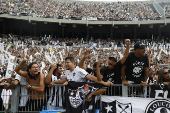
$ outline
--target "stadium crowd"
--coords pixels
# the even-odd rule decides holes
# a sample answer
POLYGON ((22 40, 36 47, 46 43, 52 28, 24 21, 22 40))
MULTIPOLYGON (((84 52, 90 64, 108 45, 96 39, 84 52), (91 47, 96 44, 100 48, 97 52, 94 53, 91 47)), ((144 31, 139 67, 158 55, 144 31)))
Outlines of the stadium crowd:
POLYGON ((130 20, 139 19, 137 20, 149 19, 154 20, 161 17, 162 16, 155 12, 153 10, 148 3, 142 2, 133 2, 129 3, 120 2, 116 3, 96 2, 85 3, 81 2, 70 2, 72 3, 54 1, 46 0, 14 0, 6 1, 8 0, 3 0, 0 4, 0 8, 1 12, 7 13, 11 15, 20 15, 37 17, 50 18, 54 18, 63 19, 63 18, 67 19, 71 19, 86 20, 86 19, 91 20, 117 20, 115 21, 122 20, 130 20))
MULTIPOLYGON (((81 66, 79 64, 82 60, 82 58, 85 58, 81 67, 83 68, 83 66, 94 70, 94 66, 99 66, 95 63, 100 63, 103 68, 110 65, 111 59, 114 55, 114 60, 119 61, 123 64, 122 58, 123 60, 125 54, 127 54, 126 51, 127 50, 131 52, 135 51, 134 48, 138 49, 140 47, 134 47, 135 43, 139 41, 139 40, 132 40, 128 43, 126 40, 116 39, 118 40, 110 39, 105 40, 103 39, 99 39, 94 41, 93 39, 87 41, 83 39, 64 39, 64 40, 60 38, 54 39, 50 37, 42 37, 36 38, 20 37, 13 35, 4 35, 4 36, 0 38, 0 56, 1 86, 2 91, 1 95, 5 109, 8 109, 9 102, 10 98, 4 99, 3 95, 8 91, 8 95, 12 95, 11 89, 13 88, 8 87, 13 80, 15 80, 17 75, 16 72, 22 74, 18 70, 18 66, 23 60, 26 55, 30 55, 27 59, 27 65, 33 62, 37 62, 37 66, 33 64, 35 69, 39 71, 47 77, 51 73, 49 69, 54 70, 59 68, 51 64, 60 64, 59 67, 61 67, 60 74, 65 75, 65 71, 67 70, 68 66, 66 65, 65 58, 68 56, 72 56, 75 60, 75 65, 81 66), (9 67, 9 63, 13 56, 15 56, 13 63, 11 64, 13 67, 9 67), (129 49, 127 49, 127 43, 129 45, 129 49), (10 69, 12 73, 8 73, 10 69), (89 52, 87 55, 87 50, 89 52)), ((140 40, 140 41, 145 44, 145 49, 146 49, 145 53, 148 54, 149 67, 149 71, 147 84, 153 83, 159 79, 157 73, 161 68, 170 69, 169 52, 170 45, 168 40, 161 39, 154 41, 151 39, 140 40)), ((27 81, 25 84, 27 89, 37 89, 30 85, 30 81, 26 80, 27 81)), ((42 84, 46 83, 53 85, 54 83, 48 81, 42 84)), ((118 80, 113 82, 118 83, 118 80)), ((39 88, 41 90, 41 84, 39 88)), ((31 100, 33 97, 30 96, 31 100)), ((24 70, 23 68, 20 70, 24 70)), ((44 97, 41 98, 45 99, 44 97)), ((38 83, 34 82, 36 84, 38 83)))
POLYGON ((168 18, 170 15, 170 5, 165 5, 165 14, 168 18))

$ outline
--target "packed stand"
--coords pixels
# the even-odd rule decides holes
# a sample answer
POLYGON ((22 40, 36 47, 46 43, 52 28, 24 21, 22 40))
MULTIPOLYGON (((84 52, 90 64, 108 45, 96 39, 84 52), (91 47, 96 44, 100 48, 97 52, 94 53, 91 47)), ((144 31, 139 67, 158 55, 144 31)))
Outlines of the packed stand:
POLYGON ((166 17, 170 17, 170 5, 168 4, 166 5, 165 6, 165 13, 166 17))
MULTIPOLYGON (((111 80, 112 75, 108 75, 111 77, 105 77, 104 74, 108 73, 112 73, 112 69, 116 69, 113 71, 120 71, 123 65, 128 65, 126 59, 129 59, 129 51, 134 52, 138 49, 143 49, 142 54, 148 53, 148 65, 147 65, 149 72, 146 82, 146 84, 144 80, 140 87, 148 84, 148 85, 152 86, 155 82, 160 83, 169 84, 169 70, 169 50, 170 44, 166 42, 170 40, 162 40, 164 39, 154 41, 150 39, 151 40, 141 40, 146 46, 135 43, 139 40, 133 40, 129 41, 108 39, 106 40, 102 39, 86 41, 82 39, 63 40, 57 37, 57 40, 50 37, 42 37, 36 38, 26 37, 22 37, 11 35, 4 35, 0 40, 1 44, 0 48, 1 52, 0 56, 1 77, 1 86, 5 85, 4 89, 2 86, 1 100, 5 109, 8 109, 10 105, 10 98, 6 94, 12 95, 12 84, 14 86, 18 84, 24 85, 24 92, 28 93, 27 90, 36 90, 31 92, 28 98, 28 94, 24 99, 24 103, 29 97, 29 100, 27 104, 20 102, 19 109, 20 111, 24 110, 28 111, 41 111, 43 106, 47 105, 47 109, 55 109, 56 104, 50 102, 55 98, 51 95, 50 99, 46 91, 48 87, 52 87, 54 83, 55 84, 64 84, 66 80, 64 76, 68 74, 68 70, 78 65, 75 69, 83 70, 79 68, 82 68, 88 72, 83 72, 87 74, 93 72, 94 76, 97 75, 97 81, 103 80, 105 82, 110 81, 116 84, 122 84, 121 76, 118 77, 111 80), (68 56, 72 56, 75 60, 75 64, 70 66, 70 62, 72 58, 64 59, 68 56), (37 77, 32 77, 29 73, 27 75, 26 71, 33 73, 38 73, 37 77), (13 59, 12 63, 13 67, 8 67, 10 62, 12 61, 8 59, 13 59), (37 107, 32 103, 41 103, 41 106, 37 107), (38 84, 41 86, 33 86, 29 84, 38 84), (53 75, 63 75, 58 77, 53 77, 53 75), (33 95, 36 93, 42 97, 35 96, 33 95), (33 105, 26 108, 24 106, 30 105, 29 104, 33 105), (25 79, 24 80, 24 76, 30 76, 25 79), (27 66, 31 63, 30 67, 28 69, 27 66), (10 69, 13 73, 8 73, 10 69), (59 65, 51 65, 53 64, 61 64, 59 65), (17 76, 22 74, 22 77, 17 76), (45 89, 45 84, 48 85, 45 89), (3 49, 2 43, 5 47, 3 49), (144 46, 147 50, 145 52, 144 46), (15 55, 15 58, 11 57, 15 55), (114 64, 116 60, 117 64, 114 64), (104 78, 101 77, 103 74, 104 78), (6 95, 4 98, 3 95, 6 95), (30 55, 26 57, 26 55, 30 55)), ((99 90, 106 95, 121 95, 121 89, 119 88, 113 89, 109 87, 103 87, 99 90), (106 92, 107 88, 110 91, 106 92), (113 94, 112 90, 115 92, 113 94)), ((128 96, 132 96, 139 95, 143 97, 149 97, 147 93, 139 92, 139 94, 134 93, 135 91, 130 90, 128 96)), ((58 108, 64 107, 63 106, 60 100, 57 104, 58 108)), ((134 81, 130 80, 136 84, 141 84, 138 82, 134 81)), ((128 85, 127 83, 123 81, 123 84, 128 85)), ((139 54, 140 52, 142 51, 138 50, 139 54)), ((67 78, 68 81, 71 78, 67 78)), ((89 81, 93 81, 90 78, 89 81)), ((138 70, 136 68, 136 73, 138 70)), ((119 72, 115 74, 120 74, 119 72)), ((138 91, 140 90, 138 87, 138 91)), ((90 100, 90 96, 88 99, 90 100)))
POLYGON ((28 0, 24 1, 18 0, 10 0, 12 1, 2 0, 4 1, 0 3, 1 11, 2 12, 7 13, 11 15, 14 15, 21 16, 19 15, 47 18, 65 19, 82 20, 94 20, 109 21, 107 20, 114 21, 112 20, 119 21, 123 21, 127 20, 132 21, 144 20, 145 19, 149 20, 154 20, 162 16, 154 12, 150 7, 148 3, 142 2, 122 3, 120 2, 116 3, 96 2, 83 3, 81 2, 72 2, 68 3, 55 1, 45 0, 28 0))

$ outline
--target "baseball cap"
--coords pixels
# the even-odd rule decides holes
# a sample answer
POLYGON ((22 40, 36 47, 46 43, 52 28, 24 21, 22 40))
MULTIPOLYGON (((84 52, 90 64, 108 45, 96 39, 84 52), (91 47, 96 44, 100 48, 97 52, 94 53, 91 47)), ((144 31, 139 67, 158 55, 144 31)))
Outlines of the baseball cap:
POLYGON ((117 56, 116 55, 112 55, 108 57, 110 58, 108 59, 114 59, 117 63, 117 56))
POLYGON ((134 47, 135 51, 137 49, 144 49, 145 48, 145 44, 141 43, 142 42, 138 42, 136 43, 135 43, 134 47))

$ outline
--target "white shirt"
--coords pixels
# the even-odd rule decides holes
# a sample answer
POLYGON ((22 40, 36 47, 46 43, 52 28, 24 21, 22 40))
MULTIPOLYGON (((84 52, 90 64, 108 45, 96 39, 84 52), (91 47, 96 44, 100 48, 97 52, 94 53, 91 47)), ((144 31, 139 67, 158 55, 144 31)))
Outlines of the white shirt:
POLYGON ((21 94, 20 105, 18 106, 26 106, 26 104, 28 100, 29 96, 28 91, 26 88, 26 86, 28 83, 25 77, 23 77, 17 74, 15 78, 15 80, 18 80, 22 86, 21 87, 21 94))
POLYGON ((70 70, 66 70, 66 76, 68 81, 82 82, 86 82, 86 77, 88 74, 84 69, 80 68, 77 66, 76 67, 72 72, 70 70))
MULTIPOLYGON (((62 105, 62 97, 61 93, 62 89, 61 91, 61 86, 54 86, 51 88, 51 92, 50 97, 48 101, 48 104, 52 103, 51 104, 51 105, 56 106, 56 96, 57 98, 56 93, 58 88, 59 88, 58 92, 59 91, 58 95, 59 93, 59 107, 63 106, 62 105), (55 93, 54 100, 52 100, 53 92, 53 87, 55 87, 55 92, 54 95, 55 93)), ((57 81, 61 79, 60 77, 58 80, 57 76, 52 75, 52 81, 57 81)), ((63 76, 62 74, 61 77, 63 76)))

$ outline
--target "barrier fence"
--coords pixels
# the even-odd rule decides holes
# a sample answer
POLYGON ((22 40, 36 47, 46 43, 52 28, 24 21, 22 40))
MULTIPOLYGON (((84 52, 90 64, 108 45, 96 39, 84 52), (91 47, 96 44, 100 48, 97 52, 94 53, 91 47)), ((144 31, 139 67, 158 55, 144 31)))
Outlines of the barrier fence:
MULTIPOLYGON (((0 105, 0 112, 5 112, 22 113, 33 112, 37 112, 37 113, 43 110, 47 110, 48 107, 54 103, 50 103, 49 100, 57 99, 56 100, 56 107, 60 109, 65 109, 65 97, 64 95, 65 89, 63 85, 56 84, 51 88, 46 87, 44 93, 43 92, 41 96, 40 94, 38 99, 36 99, 38 95, 34 92, 30 93, 32 92, 25 93, 23 89, 26 86, 18 85, 14 88, 15 89, 9 90, 3 89, 1 96, 3 102, 4 103, 0 105), (54 87, 62 88, 62 90, 58 90, 58 92, 62 92, 60 93, 54 94, 52 90, 53 90, 54 87)), ((132 84, 128 86, 125 86, 121 84, 114 84, 114 85, 109 87, 105 93, 103 95, 117 96, 126 97, 144 97, 142 98, 149 97, 149 95, 145 92, 144 94, 144 89, 146 89, 150 86, 143 87, 138 84, 132 84)), ((98 109, 101 111, 102 106, 100 98, 100 94, 98 97, 99 100, 96 101, 96 109, 98 109)))

